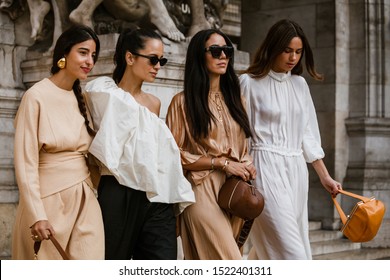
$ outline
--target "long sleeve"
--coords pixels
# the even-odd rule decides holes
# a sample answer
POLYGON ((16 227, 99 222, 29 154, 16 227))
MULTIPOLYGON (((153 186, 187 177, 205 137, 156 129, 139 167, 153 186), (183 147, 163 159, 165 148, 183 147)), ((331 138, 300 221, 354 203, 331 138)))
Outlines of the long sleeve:
POLYGON ((39 168, 39 151, 42 146, 38 139, 39 127, 40 109, 40 105, 31 92, 27 91, 23 97, 15 119, 15 131, 14 154, 14 162, 17 182, 19 189, 20 199, 24 201, 27 208, 25 212, 29 217, 31 227, 37 220, 46 220, 47 218, 45 210, 40 195, 39 168))
MULTIPOLYGON (((227 107, 223 101, 223 123, 211 122, 210 132, 208 136, 198 140, 194 140, 185 114, 185 110, 183 106, 184 102, 184 93, 179 93, 173 97, 168 110, 166 120, 167 124, 171 131, 179 147, 181 154, 181 160, 183 165, 195 162, 202 157, 218 157, 225 156, 235 161, 244 162, 252 161, 251 157, 247 152, 247 142, 244 131, 231 116, 227 107)), ((213 170, 194 170, 190 171, 186 170, 186 175, 191 178, 195 185, 199 185, 213 170)), ((219 113, 210 100, 210 109, 216 116, 219 113)))
POLYGON ((302 145, 303 152, 306 162, 310 163, 316 160, 324 158, 324 152, 321 146, 321 139, 315 108, 307 84, 306 85, 306 90, 305 94, 307 110, 308 114, 307 121, 304 133, 302 145))
POLYGON ((166 122, 180 150, 181 156, 181 160, 183 165, 190 164, 196 162, 200 158, 204 156, 204 154, 193 154, 187 149, 186 145, 190 140, 190 134, 186 133, 189 129, 186 119, 183 106, 183 101, 182 103, 183 98, 181 94, 177 94, 179 95, 174 96, 169 106, 166 118, 166 122))

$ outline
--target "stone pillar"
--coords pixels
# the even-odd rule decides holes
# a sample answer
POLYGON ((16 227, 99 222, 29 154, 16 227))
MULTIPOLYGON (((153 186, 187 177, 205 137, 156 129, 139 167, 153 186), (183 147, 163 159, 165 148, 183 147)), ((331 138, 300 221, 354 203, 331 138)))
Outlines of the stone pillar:
POLYGON ((6 13, 0 13, 0 110, 0 209, 0 258, 9 258, 11 253, 11 236, 16 207, 18 200, 18 192, 15 179, 13 164, 13 145, 14 131, 13 122, 20 98, 24 90, 24 86, 22 82, 22 74, 19 67, 21 60, 24 60, 26 47, 16 45, 15 24, 6 13))
MULTIPOLYGON (((351 17, 350 48, 350 83, 349 87, 350 111, 349 118, 345 121, 349 137, 349 159, 347 173, 344 184, 346 189, 364 196, 374 196, 383 201, 388 208, 390 204, 390 62, 389 58, 390 48, 390 0, 361 0, 349 4, 350 13, 362 17, 351 17)), ((365 247, 390 247, 390 214, 388 209, 377 238, 372 241, 364 244, 365 247)), ((356 201, 344 199, 343 204, 349 210, 356 201)))

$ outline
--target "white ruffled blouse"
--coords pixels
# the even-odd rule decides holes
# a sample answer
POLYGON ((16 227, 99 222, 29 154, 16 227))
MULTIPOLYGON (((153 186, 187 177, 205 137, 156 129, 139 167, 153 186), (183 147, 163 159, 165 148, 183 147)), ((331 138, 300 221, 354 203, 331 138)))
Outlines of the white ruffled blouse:
POLYGON ((184 176, 180 158, 180 152, 170 131, 164 122, 145 107, 136 102, 132 95, 118 87, 110 77, 101 77, 87 83, 86 88, 86 98, 93 121, 94 126, 98 131, 88 151, 99 160, 121 184, 134 189, 144 191, 151 202, 171 203, 178 204, 177 214, 183 211, 185 207, 195 202, 195 198, 190 184, 184 176))

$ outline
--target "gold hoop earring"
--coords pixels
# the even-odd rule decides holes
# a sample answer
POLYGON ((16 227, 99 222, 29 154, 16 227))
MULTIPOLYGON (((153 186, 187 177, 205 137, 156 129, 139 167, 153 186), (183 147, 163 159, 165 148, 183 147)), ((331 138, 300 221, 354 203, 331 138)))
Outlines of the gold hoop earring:
POLYGON ((59 59, 57 63, 57 65, 60 69, 64 69, 66 65, 66 60, 63 56, 63 58, 59 59))

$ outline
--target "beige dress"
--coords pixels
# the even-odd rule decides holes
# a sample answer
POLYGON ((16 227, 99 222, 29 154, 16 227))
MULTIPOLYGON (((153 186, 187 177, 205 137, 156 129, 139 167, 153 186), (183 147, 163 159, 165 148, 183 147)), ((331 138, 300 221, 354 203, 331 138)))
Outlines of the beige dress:
MULTIPOLYGON (((13 233, 12 252, 12 259, 34 259, 34 253, 30 227, 39 220, 49 220, 56 233, 56 238, 72 259, 104 259, 104 235, 101 211, 94 193, 85 156, 92 139, 88 134, 73 91, 66 91, 57 87, 48 79, 43 79, 28 90, 23 97, 15 121, 15 138, 14 155, 16 176, 20 196, 13 233)), ((38 255, 38 259, 62 259, 51 242, 44 240, 38 255)))
MULTIPOLYGON (((204 170, 202 171, 186 171, 186 177, 191 182, 195 196, 196 203, 187 207, 180 216, 181 227, 180 228, 184 255, 184 259, 219 260, 234 260, 241 259, 242 255, 236 243, 237 238, 243 223, 242 219, 234 217, 222 210, 217 203, 219 189, 226 179, 225 172, 217 170, 204 170)), ((231 160, 244 162, 251 161, 251 157, 247 153, 247 143, 244 132, 231 116, 223 100, 221 110, 217 111, 217 105, 212 101, 216 99, 214 93, 210 94, 209 105, 212 112, 218 119, 217 123, 212 122, 211 129, 208 137, 197 142, 192 138, 186 118, 183 104, 185 99, 183 93, 178 93, 172 100, 167 113, 166 121, 181 151, 182 164, 189 164, 195 162, 201 157, 205 156, 212 157, 228 156, 231 160)))

